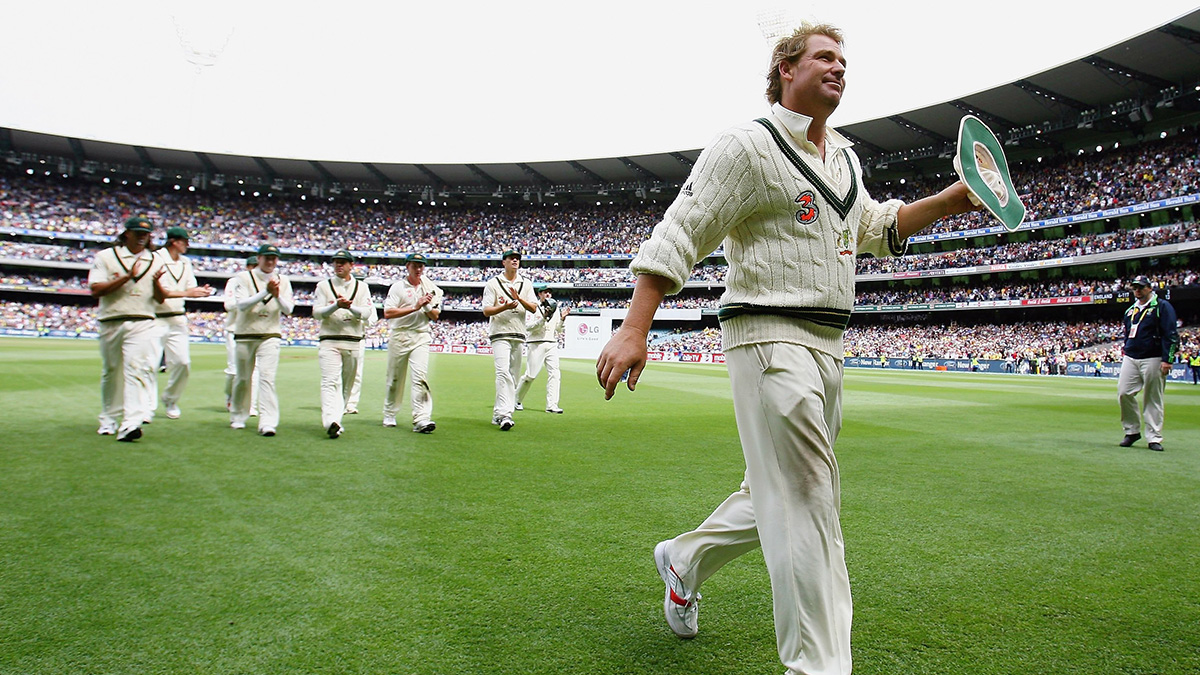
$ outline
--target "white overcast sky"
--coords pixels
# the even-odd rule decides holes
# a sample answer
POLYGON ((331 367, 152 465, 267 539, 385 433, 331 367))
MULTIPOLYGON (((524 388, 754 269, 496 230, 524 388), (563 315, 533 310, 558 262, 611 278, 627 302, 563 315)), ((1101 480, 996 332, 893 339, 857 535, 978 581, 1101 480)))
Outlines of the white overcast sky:
POLYGON ((640 0, 491 2, 352 0, 318 2, 240 0, 74 1, 5 2, 0 57, 0 126, 113 142, 219 153, 307 159, 411 163, 484 163, 609 157, 701 148, 718 130, 764 113, 763 88, 770 53, 758 20, 772 16, 830 21, 846 32, 847 93, 832 123, 849 124, 967 95, 1076 59, 1194 10, 1197 0, 1092 1, 929 2, 729 0, 725 2, 640 0), (195 66, 184 44, 196 52, 219 52, 210 66, 195 66))

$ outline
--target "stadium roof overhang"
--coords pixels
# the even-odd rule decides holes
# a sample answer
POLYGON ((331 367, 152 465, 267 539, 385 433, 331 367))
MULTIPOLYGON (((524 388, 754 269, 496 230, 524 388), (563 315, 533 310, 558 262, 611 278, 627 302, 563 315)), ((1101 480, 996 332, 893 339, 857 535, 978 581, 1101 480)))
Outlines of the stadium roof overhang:
MULTIPOLYGON (((1144 138, 1200 121, 1200 14, 1200 10, 1086 57, 1002 86, 884 118, 851 124, 839 129, 855 141, 865 167, 878 178, 948 170, 960 117, 970 112, 987 122, 1004 142, 1013 161, 1144 138)), ((249 157, 132 146, 0 128, 0 154, 13 164, 46 160, 62 173, 109 171, 157 180, 183 180, 203 186, 243 182, 281 191, 303 191, 324 196, 356 192, 398 197, 548 198, 561 194, 604 196, 618 190, 644 199, 659 191, 670 192, 682 182, 701 151, 697 149, 648 155, 565 161, 483 164, 383 164, 249 157)))

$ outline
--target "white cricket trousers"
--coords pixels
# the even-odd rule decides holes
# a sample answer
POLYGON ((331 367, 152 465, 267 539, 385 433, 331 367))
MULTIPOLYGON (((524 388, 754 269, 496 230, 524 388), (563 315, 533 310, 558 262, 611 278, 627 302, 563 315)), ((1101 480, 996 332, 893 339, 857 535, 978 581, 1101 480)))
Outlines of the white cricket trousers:
POLYGON ((341 425, 347 401, 357 373, 362 353, 362 341, 325 339, 319 341, 318 360, 321 377, 320 385, 321 423, 323 428, 327 428, 334 423, 341 425))
POLYGON ((100 322, 98 331, 102 363, 101 384, 101 411, 99 418, 101 425, 120 423, 120 430, 124 431, 141 426, 149 414, 150 384, 155 376, 156 362, 152 362, 156 352, 153 345, 155 330, 154 320, 100 322))
POLYGON ((520 374, 523 342, 518 340, 499 339, 491 341, 495 371, 495 387, 496 391, 493 412, 493 419, 497 419, 512 416, 515 409, 516 395, 516 382, 520 374))
POLYGON ((412 423, 416 425, 432 421, 433 401, 428 381, 429 346, 431 342, 431 334, 397 330, 392 333, 389 341, 383 412, 384 417, 397 417, 403 398, 403 389, 407 373, 410 380, 410 398, 412 423))
POLYGON ((360 348, 358 365, 350 392, 347 398, 345 408, 347 412, 351 410, 357 410, 360 399, 363 370, 363 365, 365 361, 365 345, 361 345, 360 348))
POLYGON ((1118 396, 1120 404, 1122 426, 1126 435, 1141 434, 1143 419, 1145 424, 1145 434, 1147 442, 1161 443, 1163 439, 1162 433, 1164 421, 1164 397, 1166 381, 1161 371, 1162 358, 1134 359, 1125 355, 1122 361, 1118 382, 1118 396), (1141 410, 1139 411, 1137 396, 1139 392, 1144 392, 1141 410))
MULTIPOLYGON (((231 408, 233 387, 236 375, 236 342, 232 331, 226 330, 224 334, 227 356, 227 364, 224 372, 226 377, 224 391, 228 404, 231 408)), ((257 391, 260 379, 258 370, 254 369, 251 385, 251 396, 250 411, 252 415, 257 415, 257 391)))
POLYGON ((547 372, 547 396, 546 409, 559 408, 560 378, 559 359, 557 342, 539 342, 529 344, 528 362, 525 374, 521 378, 517 388, 516 397, 516 402, 523 404, 525 397, 533 382, 539 376, 544 364, 547 372))
MULTIPOLYGON (((155 319, 157 334, 154 341, 155 353, 153 358, 155 370, 165 356, 167 379, 167 385, 161 396, 162 403, 168 407, 178 404, 186 387, 190 374, 190 352, 188 319, 185 314, 155 319)), ((152 381, 149 403, 151 411, 157 411, 159 396, 158 380, 156 375, 152 381)))
POLYGON ((820 351, 789 343, 763 343, 730 349, 726 354, 737 423, 747 467, 744 483, 695 530, 675 537, 668 550, 674 569, 693 591, 726 563, 761 544, 771 582, 778 654, 791 675, 846 674, 851 672, 850 634, 852 603, 840 521, 840 480, 832 449, 841 427, 842 361, 820 351))
POLYGON ((240 339, 236 341, 236 372, 231 401, 231 422, 245 424, 251 408, 251 391, 253 375, 257 373, 259 377, 258 390, 258 430, 277 429, 279 421, 279 407, 275 383, 279 360, 281 339, 277 338, 257 339, 240 339))

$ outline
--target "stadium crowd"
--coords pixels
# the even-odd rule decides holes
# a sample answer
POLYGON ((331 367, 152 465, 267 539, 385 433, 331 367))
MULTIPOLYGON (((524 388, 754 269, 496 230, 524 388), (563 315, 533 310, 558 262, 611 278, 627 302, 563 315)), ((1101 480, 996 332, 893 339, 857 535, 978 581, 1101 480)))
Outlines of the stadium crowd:
MULTIPOLYGON (((1027 220, 1033 221, 1118 207, 1178 196, 1200 193, 1200 134, 1193 128, 1177 135, 1148 141, 1140 144, 1021 164, 1011 167, 1014 184, 1027 208, 1027 220)), ((875 199, 895 198, 908 201, 941 188, 946 179, 941 177, 926 177, 889 182, 868 188, 875 199)), ((982 211, 940 220, 929 232, 972 230, 991 225, 982 211)))
MULTIPOLYGON (((1054 281, 1026 282, 977 281, 966 285, 931 286, 927 285, 909 286, 891 282, 884 288, 878 288, 880 284, 861 284, 856 293, 856 306, 977 302, 1080 297, 1123 293, 1125 280, 1059 279, 1054 281)), ((85 294, 87 289, 85 277, 64 277, 6 272, 0 275, 0 286, 9 288, 85 294)), ((559 292, 558 299, 574 307, 586 309, 610 309, 628 307, 628 295, 603 296, 576 291, 571 293, 559 292)), ((662 307, 670 309, 717 310, 720 305, 718 292, 688 291, 664 299, 662 307)), ((1200 284, 1200 273, 1196 269, 1180 268, 1154 271, 1154 282, 1174 287, 1200 284)), ((482 310, 480 293, 468 291, 446 293, 442 304, 445 309, 455 311, 478 311, 482 310)), ((313 289, 298 286, 293 288, 293 296, 300 305, 312 305, 313 289)), ((382 306, 387 290, 385 283, 370 279, 374 285, 372 297, 377 306, 382 306)))
POLYGON ((944 252, 885 258, 858 258, 857 274, 876 274, 938 269, 949 269, 1039 260, 1062 259, 1087 255, 1139 249, 1167 244, 1173 244, 1200 240, 1200 224, 1195 221, 1164 226, 1090 235, 1076 235, 1063 238, 1004 244, 980 248, 965 248, 944 252))
MULTIPOLYGON (((532 204, 483 206, 401 205, 348 196, 326 200, 277 195, 255 197, 235 188, 193 192, 171 181, 104 185, 89 181, 62 178, 50 170, 19 173, 6 166, 0 173, 0 225, 58 232, 115 235, 120 222, 132 214, 146 215, 159 222, 188 229, 195 244, 251 245, 267 241, 285 248, 334 250, 345 247, 360 251, 489 254, 513 247, 543 255, 633 254, 660 217, 666 203, 645 202, 635 205, 532 204)), ((1014 178, 1033 220, 1139 203, 1167 197, 1200 193, 1200 134, 1192 128, 1169 138, 1101 152, 1054 158, 1015 167, 1014 178)), ((941 188, 948 178, 930 176, 867 185, 874 199, 909 198, 941 188)), ((984 225, 984 216, 977 212, 935 223, 930 232, 973 229, 984 225)))
MULTIPOLYGON (((1064 361, 1119 361, 1121 328, 1119 323, 1097 322, 1023 322, 1008 324, 891 325, 851 326, 845 334, 846 356, 909 358, 917 353, 930 358, 979 359, 1009 359, 1030 364, 1034 372, 1046 372, 1038 362, 1060 358, 1064 361)), ((41 332, 64 331, 70 334, 93 333, 97 330, 93 307, 55 304, 0 301, 0 328, 41 332)), ((721 352, 721 338, 719 328, 707 327, 694 330, 659 331, 647 338, 650 350, 667 352, 721 352)), ((442 321, 432 322, 433 344, 488 346, 487 321, 442 321)), ((194 311, 188 313, 192 335, 213 342, 223 341, 224 312, 194 311)), ((284 343, 317 339, 319 322, 311 317, 287 316, 282 323, 284 343)), ((368 349, 383 349, 386 344, 387 323, 381 320, 369 328, 366 339, 368 349)), ((1200 327, 1181 329, 1182 352, 1190 354, 1200 351, 1200 327)))
MULTIPOLYGON (((266 240, 288 248, 491 255, 513 245, 534 255, 631 255, 660 217, 665 204, 613 205, 531 204, 472 207, 390 204, 344 196, 333 200, 247 195, 236 188, 193 192, 170 183, 108 184, 0 169, 0 226, 111 236, 129 214, 147 215, 160 223, 189 229, 192 244, 252 245, 266 240)), ((1193 129, 1168 139, 1017 166, 1013 172, 1032 220, 1114 207, 1200 192, 1200 135, 1193 129)), ((846 337, 848 354, 901 356, 919 349, 930 356, 1035 359, 1063 355, 1084 359, 1090 347, 1114 355, 1113 325, 1052 323, 975 326, 851 328, 846 337)), ((859 261, 859 274, 878 274, 1057 259, 1200 240, 1200 224, 1183 222, 1165 226, 1058 238, 859 261)), ((1030 282, 982 281, 944 286, 861 283, 856 304, 883 305, 1053 298, 1123 292, 1123 281, 1070 278, 1030 282)), ((93 308, 49 303, 4 302, 0 309, 0 327, 94 332, 93 308)), ((563 284, 625 284, 634 282, 621 259, 609 266, 571 267, 524 265, 521 271, 532 281, 563 284)), ((66 245, 22 242, 6 236, 0 240, 0 258, 89 264, 96 250, 82 243, 66 245)), ((665 308, 716 309, 726 270, 724 265, 700 264, 691 280, 712 283, 710 291, 690 291, 667 299, 665 308)), ((84 278, 9 269, 0 276, 1 285, 85 293, 84 278)), ((653 347, 666 351, 717 351, 721 347, 719 329, 707 328, 657 336, 653 347)), ((435 343, 487 345, 483 321, 435 321, 435 343)), ((486 265, 430 266, 428 276, 443 283, 478 284, 498 275, 502 268, 486 265)), ((908 198, 941 187, 946 179, 939 176, 868 185, 875 199, 908 198)), ((560 300, 579 308, 622 308, 629 302, 623 293, 559 292, 560 300)), ((330 262, 292 257, 284 260, 280 271, 302 281, 332 276, 330 262)), ((356 271, 378 285, 373 300, 382 303, 386 284, 404 275, 402 264, 360 264, 356 271)), ((241 256, 191 255, 196 271, 231 274, 244 268, 241 256)), ((224 316, 221 312, 192 311, 192 334, 215 340, 222 336, 224 316)), ((1153 271, 1154 280, 1172 286, 1200 284, 1194 265, 1153 271)), ((284 317, 286 340, 315 339, 317 322, 307 316, 284 317)), ((472 289, 447 294, 444 307, 451 310, 478 311, 480 298, 472 289)), ((986 225, 977 212, 941 222, 932 231, 965 230, 986 225)), ((383 345, 387 324, 379 321, 368 335, 368 345, 383 345)), ((300 303, 311 303, 311 291, 300 286, 295 293, 300 303)))
MULTIPOLYGON (((1060 239, 1006 244, 983 248, 965 248, 947 252, 878 259, 865 257, 858 260, 858 274, 865 275, 939 269, 948 269, 1039 260, 1062 259, 1091 254, 1143 248, 1165 244, 1200 241, 1200 223, 1191 222, 1172 225, 1096 235, 1080 235, 1060 239)), ((635 281, 626 266, 581 268, 541 267, 532 261, 521 269, 525 276, 536 283, 569 284, 631 284, 635 281)), ((96 249, 0 240, 0 258, 54 262, 89 263, 96 249)), ((429 277, 443 283, 484 283, 502 271, 497 267, 451 266, 431 266, 426 270, 429 277)), ((244 269, 244 258, 198 255, 189 255, 197 272, 232 274, 244 269)), ((333 275, 331 264, 326 261, 292 259, 281 262, 281 271, 293 277, 326 278, 333 275)), ((390 282, 404 276, 404 266, 397 264, 358 264, 355 272, 375 282, 390 282)), ((710 282, 714 287, 723 285, 727 266, 702 264, 695 267, 689 282, 710 282)))

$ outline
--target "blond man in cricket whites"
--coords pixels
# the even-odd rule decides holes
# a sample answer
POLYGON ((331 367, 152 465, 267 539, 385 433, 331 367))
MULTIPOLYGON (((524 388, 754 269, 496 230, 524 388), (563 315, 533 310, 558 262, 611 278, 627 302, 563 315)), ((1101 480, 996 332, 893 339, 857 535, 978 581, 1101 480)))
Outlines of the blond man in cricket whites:
POLYGON ((840 519, 840 480, 833 448, 840 430, 844 348, 843 337, 854 303, 855 254, 900 255, 906 250, 907 238, 940 218, 973 209, 966 186, 958 182, 936 195, 910 203, 871 200, 862 181, 862 168, 849 140, 826 124, 842 99, 847 79, 841 32, 830 25, 805 25, 775 45, 766 94, 772 106, 766 117, 727 129, 700 155, 684 187, 630 265, 637 278, 628 315, 597 359, 597 378, 610 399, 628 371, 627 388, 634 391, 647 360, 646 338, 655 312, 666 294, 679 292, 695 264, 722 244, 730 267, 719 316, 736 420, 746 466, 743 483, 698 528, 657 544, 653 556, 664 586, 664 615, 671 630, 684 639, 697 635, 699 588, 726 563, 761 545, 771 583, 778 654, 790 675, 851 673, 851 598, 840 519))

